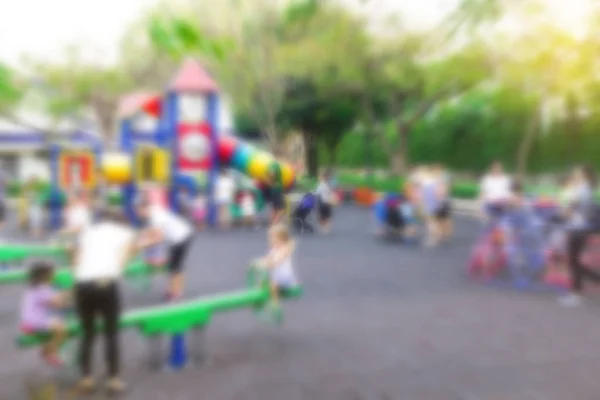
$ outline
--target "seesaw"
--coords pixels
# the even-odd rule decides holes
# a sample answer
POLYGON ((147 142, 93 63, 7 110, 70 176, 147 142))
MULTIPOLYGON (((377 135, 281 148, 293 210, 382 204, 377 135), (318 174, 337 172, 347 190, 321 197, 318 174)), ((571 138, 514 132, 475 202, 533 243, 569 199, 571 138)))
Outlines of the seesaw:
MULTIPOLYGON (((159 341, 166 335, 172 335, 171 348, 168 360, 170 367, 174 369, 184 368, 190 358, 188 354, 184 335, 189 332, 194 334, 194 338, 202 338, 205 329, 211 321, 214 314, 244 308, 262 309, 270 299, 270 291, 264 281, 256 282, 254 276, 249 274, 248 289, 211 296, 204 296, 193 300, 166 305, 145 308, 128 312, 120 319, 120 329, 136 329, 148 340, 148 364, 150 368, 160 367, 166 359, 162 354, 162 347, 159 341)), ((41 345, 47 341, 48 336, 44 334, 22 334, 17 337, 16 343, 19 348, 27 348, 41 345)), ((77 320, 72 320, 67 323, 66 329, 68 338, 72 339, 81 335, 81 326, 77 320)), ((281 300, 301 297, 303 288, 299 286, 282 293, 281 300)), ((193 358, 198 360, 203 354, 195 354, 193 358)))
MULTIPOLYGON (((164 271, 164 268, 150 266, 142 262, 128 264, 124 271, 124 276, 130 278, 150 275, 164 271)), ((72 270, 67 267, 61 267, 54 272, 53 285, 64 290, 70 288, 74 285, 74 280, 72 270)), ((0 272, 0 285, 7 284, 23 283, 27 281, 28 277, 28 271, 23 269, 17 269, 15 270, 0 272)))

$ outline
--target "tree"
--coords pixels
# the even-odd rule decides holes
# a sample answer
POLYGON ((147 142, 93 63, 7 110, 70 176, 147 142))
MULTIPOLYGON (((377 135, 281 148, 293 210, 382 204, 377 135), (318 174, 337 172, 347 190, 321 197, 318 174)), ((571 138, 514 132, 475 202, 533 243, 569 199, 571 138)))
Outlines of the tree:
POLYGON ((337 147, 344 135, 355 125, 360 109, 360 102, 356 93, 346 91, 344 87, 330 86, 326 88, 319 87, 317 82, 308 78, 290 78, 286 87, 285 99, 279 114, 279 121, 285 128, 299 130, 302 134, 306 151, 308 174, 314 177, 318 174, 318 142, 322 143, 328 151, 331 165, 335 163, 337 147))
POLYGON ((0 115, 6 118, 9 117, 13 117, 13 111, 18 104, 22 97, 23 93, 22 87, 19 84, 15 72, 8 66, 0 63, 0 115))
POLYGON ((398 41, 389 43, 377 52, 370 55, 364 66, 364 78, 367 83, 365 99, 367 125, 375 127, 388 152, 391 163, 391 170, 396 173, 404 173, 409 163, 409 140, 414 127, 434 106, 455 97, 481 83, 487 76, 485 57, 485 50, 482 45, 475 44, 456 52, 433 59, 425 57, 432 51, 423 35, 405 33, 398 41), (382 129, 386 122, 391 120, 396 128, 385 133, 382 129))
POLYGON ((276 53, 277 46, 276 29, 281 13, 274 2, 263 0, 251 2, 232 1, 220 1, 217 7, 197 9, 194 5, 173 11, 165 17, 152 19, 148 27, 152 44, 158 49, 165 51, 175 60, 191 55, 198 57, 213 71, 226 92, 235 94, 234 99, 237 112, 252 118, 273 150, 277 150, 280 134, 276 121, 276 117, 283 93, 283 80, 278 70, 276 53))

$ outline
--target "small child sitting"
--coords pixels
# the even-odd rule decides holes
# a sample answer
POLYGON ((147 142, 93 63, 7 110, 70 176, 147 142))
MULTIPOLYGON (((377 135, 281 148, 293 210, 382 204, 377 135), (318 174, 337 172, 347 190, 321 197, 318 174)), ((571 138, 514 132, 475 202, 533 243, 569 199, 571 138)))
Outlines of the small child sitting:
POLYGON ((268 273, 268 281, 271 297, 271 301, 270 306, 278 312, 280 308, 279 298, 281 293, 293 288, 299 284, 293 267, 292 258, 295 248, 295 242, 286 226, 281 224, 277 224, 270 228, 268 232, 268 238, 270 249, 266 256, 258 260, 256 267, 268 273))
POLYGON ((58 311, 66 307, 68 297, 63 293, 58 292, 52 288, 51 283, 53 278, 54 266, 48 262, 40 261, 33 264, 29 274, 29 286, 24 295, 21 311, 21 330, 25 333, 29 334, 34 333, 47 333, 51 336, 49 340, 42 348, 41 354, 45 361, 54 366, 60 366, 63 364, 57 354, 60 347, 66 338, 65 324, 58 311))
POLYGON ((241 194, 239 202, 241 211, 242 222, 245 226, 252 227, 256 226, 256 209, 255 200, 253 194, 248 190, 244 190, 241 194))

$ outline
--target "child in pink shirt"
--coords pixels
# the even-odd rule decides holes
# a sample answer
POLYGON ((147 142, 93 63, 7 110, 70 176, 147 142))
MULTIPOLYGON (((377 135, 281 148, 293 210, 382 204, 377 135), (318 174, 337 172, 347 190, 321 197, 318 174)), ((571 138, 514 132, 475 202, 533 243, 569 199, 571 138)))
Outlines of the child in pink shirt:
POLYGON ((57 355, 58 350, 66 338, 65 324, 58 311, 66 306, 67 300, 67 296, 63 293, 56 291, 51 285, 54 269, 52 263, 41 261, 34 264, 31 269, 29 275, 29 286, 26 291, 22 302, 21 313, 21 330, 25 333, 29 334, 36 333, 46 333, 50 335, 50 338, 42 348, 42 356, 50 365, 61 366, 62 362, 57 355))

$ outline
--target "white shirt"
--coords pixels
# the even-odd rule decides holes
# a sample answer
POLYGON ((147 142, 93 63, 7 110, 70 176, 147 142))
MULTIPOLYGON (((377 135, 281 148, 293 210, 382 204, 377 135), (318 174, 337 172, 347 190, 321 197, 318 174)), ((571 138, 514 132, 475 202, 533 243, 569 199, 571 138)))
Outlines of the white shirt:
POLYGON ((216 182, 215 193, 215 200, 219 203, 232 203, 233 201, 235 189, 235 182, 233 178, 229 176, 219 176, 216 182))
POLYGON ((325 182, 321 181, 318 185, 316 191, 315 190, 316 195, 320 198, 322 202, 329 204, 333 204, 334 200, 334 196, 333 191, 327 182, 325 182))
MULTIPOLYGON (((270 277, 273 282, 279 286, 292 287, 297 285, 298 281, 294 270, 291 255, 283 260, 280 264, 273 268, 270 273, 270 277)), ((276 252, 278 250, 272 250, 272 252, 276 252)))
POLYGON ((184 218, 163 207, 157 206, 152 206, 149 215, 150 223, 153 228, 160 230, 163 235, 165 241, 172 245, 183 243, 186 240, 191 237, 193 230, 189 223, 184 218))
POLYGON ((495 202, 508 200, 511 196, 512 191, 511 188, 511 179, 503 174, 501 175, 487 175, 482 180, 480 186, 482 197, 485 202, 495 202))
POLYGON ((79 239, 79 255, 75 269, 74 275, 77 282, 87 282, 100 279, 115 279, 121 276, 126 253, 129 249, 134 239, 135 235, 134 231, 125 225, 112 222, 100 222, 100 223, 88 226, 81 233, 79 239))
POLYGON ((66 221, 66 226, 71 229, 83 229, 89 226, 92 221, 92 217, 89 209, 82 205, 77 205, 67 210, 66 221))

